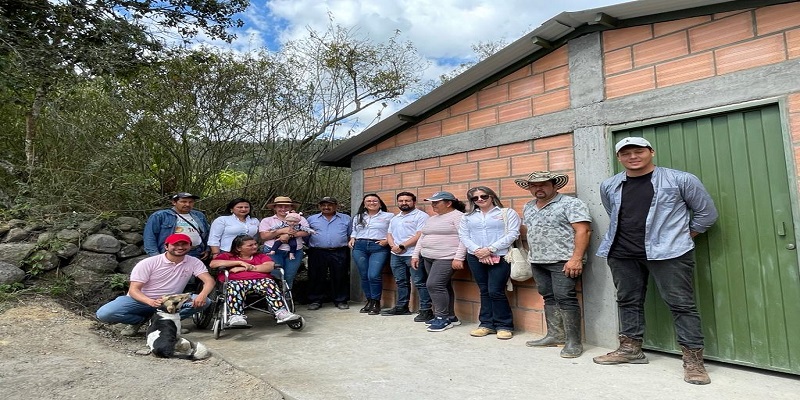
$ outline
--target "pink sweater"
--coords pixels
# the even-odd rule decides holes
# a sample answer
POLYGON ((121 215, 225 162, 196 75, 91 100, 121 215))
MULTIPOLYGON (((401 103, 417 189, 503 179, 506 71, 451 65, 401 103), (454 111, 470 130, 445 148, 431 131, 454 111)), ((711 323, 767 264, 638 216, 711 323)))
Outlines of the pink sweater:
POLYGON ((423 257, 433 259, 448 259, 465 260, 466 248, 459 240, 458 231, 459 226, 463 213, 457 210, 454 210, 444 215, 435 214, 427 220, 421 231, 421 236, 415 248, 413 258, 423 257))

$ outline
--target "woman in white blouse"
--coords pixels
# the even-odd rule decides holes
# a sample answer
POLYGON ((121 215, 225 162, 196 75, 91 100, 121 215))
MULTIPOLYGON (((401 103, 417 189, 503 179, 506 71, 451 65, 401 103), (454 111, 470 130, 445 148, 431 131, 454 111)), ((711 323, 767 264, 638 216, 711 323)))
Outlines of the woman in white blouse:
POLYGON ((381 308, 382 280, 381 274, 390 254, 390 249, 388 245, 387 234, 390 221, 394 215, 388 212, 386 205, 377 194, 367 194, 363 198, 357 214, 353 218, 353 227, 348 246, 352 249, 352 255, 360 275, 362 289, 366 298, 366 304, 359 312, 375 315, 380 314, 381 308))
POLYGON ((208 242, 213 256, 218 255, 221 251, 230 252, 233 239, 237 236, 242 234, 252 236, 256 235, 258 231, 259 220, 251 216, 252 205, 247 199, 241 198, 235 198, 227 204, 224 214, 213 221, 210 228, 208 242))
POLYGON ((473 336, 480 337, 495 334, 498 339, 512 339, 514 327, 512 311, 505 292, 506 284, 510 276, 510 264, 503 258, 519 235, 521 220, 518 214, 512 208, 504 208, 494 191, 483 185, 468 190, 467 196, 473 209, 462 217, 459 228, 459 237, 467 250, 466 260, 475 281, 479 288, 481 302, 479 316, 480 326, 469 333, 473 336))

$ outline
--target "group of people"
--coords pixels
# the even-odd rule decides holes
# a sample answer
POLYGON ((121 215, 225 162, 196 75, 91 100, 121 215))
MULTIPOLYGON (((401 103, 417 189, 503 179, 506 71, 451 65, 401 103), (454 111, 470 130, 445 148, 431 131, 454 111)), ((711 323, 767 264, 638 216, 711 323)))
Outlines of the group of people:
MULTIPOLYGON (((462 324, 455 312, 452 276, 467 266, 480 292, 479 325, 469 333, 476 338, 494 335, 499 339, 512 339, 514 330, 513 314, 505 291, 512 267, 504 258, 524 227, 529 250, 527 255, 539 293, 543 296, 547 333, 543 338, 526 342, 529 347, 563 346, 560 355, 568 359, 582 355, 581 310, 575 287, 582 274, 590 241, 592 218, 585 202, 557 192, 570 181, 567 175, 537 170, 515 183, 534 197, 523 206, 523 216, 503 205, 496 192, 484 185, 470 188, 464 202, 445 190, 425 198, 434 213, 430 215, 417 208, 417 195, 406 190, 396 195, 397 214, 390 213, 385 202, 376 193, 365 194, 354 217, 338 212, 338 200, 327 196, 318 201, 319 213, 306 218, 294 212, 300 204, 280 195, 267 205, 275 214, 260 221, 251 216, 252 205, 244 198, 230 201, 226 215, 215 219, 209 227, 203 214, 192 209, 197 196, 180 192, 173 197, 173 208, 153 213, 145 227, 145 250, 152 256, 135 265, 128 294, 102 307, 96 314, 101 321, 127 323, 137 328, 159 304, 159 295, 180 291, 193 274, 205 284, 181 316, 206 305, 213 281, 200 259, 208 258, 212 268, 227 268, 236 285, 229 286, 231 324, 246 324, 238 299, 249 291, 266 295, 280 323, 300 317, 288 311, 270 274, 276 262, 284 267, 286 284, 292 286, 307 244, 310 311, 321 308, 328 292, 335 307, 348 310, 350 256, 357 268, 366 303, 359 311, 371 315, 410 315, 411 283, 417 290, 419 305, 414 321, 425 323, 429 332, 440 332, 462 324), (396 305, 382 309, 382 270, 388 259, 397 288, 396 305), (260 252, 255 236, 266 246, 260 252)), ((660 293, 673 314, 678 342, 683 350, 684 380, 697 385, 711 383, 703 363, 703 336, 693 291, 693 238, 711 227, 718 216, 712 200, 698 178, 687 172, 655 166, 653 146, 642 137, 628 137, 615 144, 616 156, 625 170, 602 183, 600 196, 611 223, 596 254, 607 259, 617 292, 619 323, 619 348, 592 360, 597 364, 648 363, 641 349, 644 332, 644 304, 649 275, 653 277, 660 293)))

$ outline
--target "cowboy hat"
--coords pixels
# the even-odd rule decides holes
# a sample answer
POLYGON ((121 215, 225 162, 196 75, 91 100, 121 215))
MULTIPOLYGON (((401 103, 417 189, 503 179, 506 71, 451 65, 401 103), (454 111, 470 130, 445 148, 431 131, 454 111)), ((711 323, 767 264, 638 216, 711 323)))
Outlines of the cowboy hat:
POLYGON ((274 198, 274 200, 270 203, 266 203, 265 208, 272 210, 275 205, 282 204, 288 204, 293 206, 296 207, 301 205, 301 203, 294 201, 289 197, 285 196, 278 196, 274 198))
POLYGON ((525 179, 516 179, 515 183, 520 187, 527 190, 530 184, 536 182, 544 182, 552 180, 554 182, 554 186, 556 190, 563 188, 568 182, 568 176, 564 174, 552 173, 548 171, 534 171, 525 179))

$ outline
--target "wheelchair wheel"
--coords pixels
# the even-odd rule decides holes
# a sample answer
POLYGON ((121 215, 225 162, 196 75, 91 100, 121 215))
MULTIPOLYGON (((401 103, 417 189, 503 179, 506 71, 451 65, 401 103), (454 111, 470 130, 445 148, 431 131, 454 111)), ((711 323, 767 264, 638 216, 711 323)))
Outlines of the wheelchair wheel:
POLYGON ((304 318, 301 317, 300 319, 293 321, 287 323, 287 326, 292 330, 294 330, 299 331, 303 329, 305 324, 304 318))
POLYGON ((222 320, 218 318, 214 320, 213 329, 214 337, 215 339, 219 339, 222 329, 222 320))

